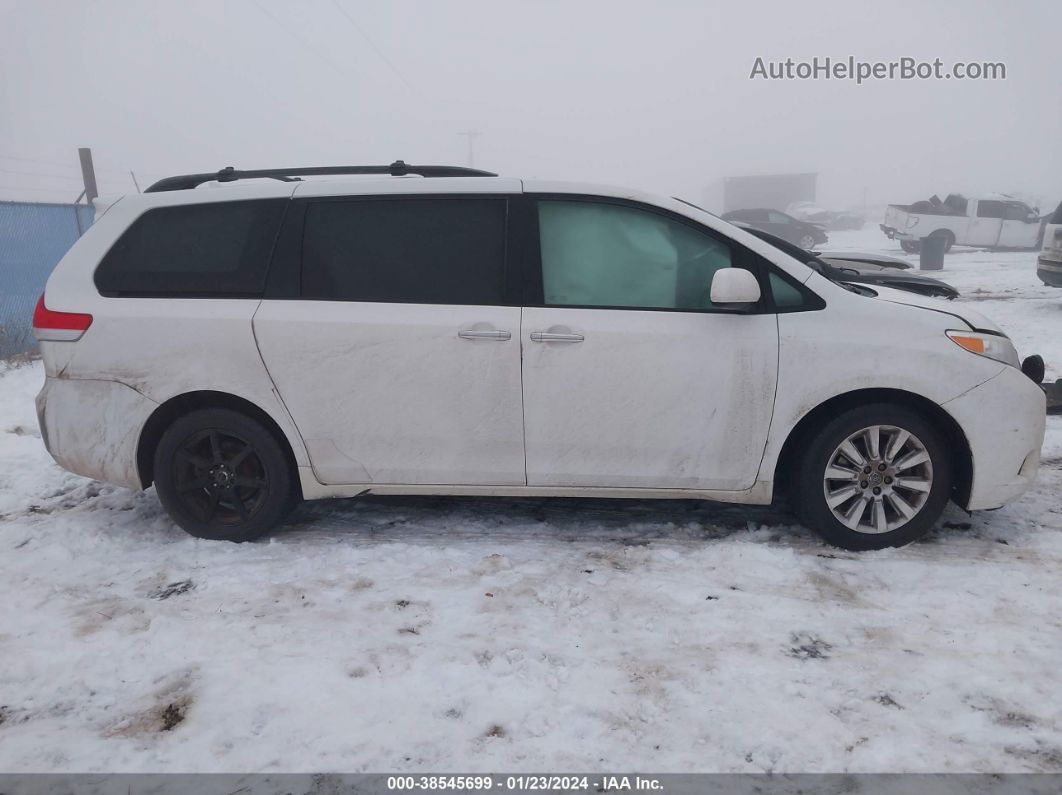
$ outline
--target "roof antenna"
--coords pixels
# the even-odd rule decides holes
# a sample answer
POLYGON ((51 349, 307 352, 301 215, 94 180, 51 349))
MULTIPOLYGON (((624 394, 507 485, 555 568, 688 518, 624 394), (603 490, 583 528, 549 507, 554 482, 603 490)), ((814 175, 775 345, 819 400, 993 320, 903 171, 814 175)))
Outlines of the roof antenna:
POLYGON ((402 160, 395 160, 389 167, 391 176, 405 176, 409 173, 407 164, 402 160))

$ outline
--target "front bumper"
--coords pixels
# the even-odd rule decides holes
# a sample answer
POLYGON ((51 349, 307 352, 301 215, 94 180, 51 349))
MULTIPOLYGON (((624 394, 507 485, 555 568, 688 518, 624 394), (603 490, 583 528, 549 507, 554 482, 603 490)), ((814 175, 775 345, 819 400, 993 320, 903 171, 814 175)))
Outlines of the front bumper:
POLYGON ((1000 374, 943 405, 944 409, 957 421, 966 436, 972 455, 972 481, 968 502, 963 507, 972 510, 997 508, 1020 497, 1033 483, 1039 464, 1046 423, 1046 399, 1043 390, 1016 368, 1007 366, 1000 374))
POLYGON ((1062 261, 1047 258, 1038 256, 1037 275, 1045 285, 1055 287, 1062 287, 1062 261))
POLYGON ((135 489, 142 489, 137 466, 137 450, 141 429, 158 405, 129 386, 113 381, 48 377, 35 401, 42 438, 48 451, 60 466, 79 475, 135 489))
POLYGON ((897 231, 894 227, 888 226, 884 224, 879 224, 879 227, 882 231, 889 239, 893 239, 897 231))

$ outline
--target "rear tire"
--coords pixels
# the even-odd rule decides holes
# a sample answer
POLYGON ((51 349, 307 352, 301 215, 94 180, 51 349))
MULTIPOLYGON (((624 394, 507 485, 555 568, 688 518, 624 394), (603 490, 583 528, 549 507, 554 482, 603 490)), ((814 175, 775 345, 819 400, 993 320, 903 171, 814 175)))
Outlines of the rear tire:
POLYGON ((872 550, 906 545, 925 534, 940 517, 951 493, 951 460, 939 433, 918 413, 901 405, 873 404, 844 411, 811 437, 794 480, 793 504, 803 524, 819 533, 830 544, 852 551, 872 550))
POLYGON ((243 542, 257 539, 283 521, 297 502, 293 473, 282 445, 270 431, 254 419, 230 409, 200 409, 178 418, 162 435, 154 456, 154 481, 160 501, 177 525, 197 538, 243 542))

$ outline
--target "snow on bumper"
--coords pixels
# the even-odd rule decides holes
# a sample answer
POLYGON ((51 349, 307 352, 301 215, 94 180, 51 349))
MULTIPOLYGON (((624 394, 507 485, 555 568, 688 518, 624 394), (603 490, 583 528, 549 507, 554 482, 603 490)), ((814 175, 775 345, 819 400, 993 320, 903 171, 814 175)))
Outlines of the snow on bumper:
POLYGON ((964 430, 972 452, 972 484, 967 509, 974 510, 997 508, 1020 497, 1032 484, 1038 469, 1046 422, 1046 399, 1043 391, 1018 369, 1007 366, 999 375, 943 405, 964 430))
POLYGON ((140 431, 157 405, 129 386, 113 381, 48 377, 36 400, 38 420, 46 448, 60 466, 79 475, 135 489, 142 488, 137 468, 136 454, 140 431))

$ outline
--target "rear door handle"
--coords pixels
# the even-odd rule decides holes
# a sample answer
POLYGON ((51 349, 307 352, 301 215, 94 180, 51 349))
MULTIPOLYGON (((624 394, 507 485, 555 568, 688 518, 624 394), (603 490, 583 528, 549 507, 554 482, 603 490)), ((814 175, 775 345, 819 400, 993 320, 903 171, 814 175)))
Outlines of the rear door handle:
POLYGON ((464 339, 490 339, 500 341, 506 341, 511 339, 511 332, 502 330, 462 330, 458 332, 458 337, 464 339))
POLYGON ((571 333, 537 332, 531 332, 530 337, 531 341, 538 342, 570 342, 572 343, 585 341, 583 334, 571 333))

